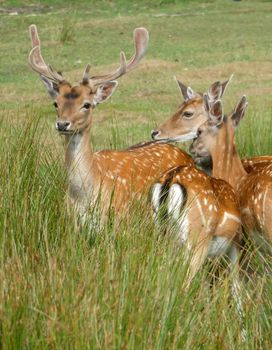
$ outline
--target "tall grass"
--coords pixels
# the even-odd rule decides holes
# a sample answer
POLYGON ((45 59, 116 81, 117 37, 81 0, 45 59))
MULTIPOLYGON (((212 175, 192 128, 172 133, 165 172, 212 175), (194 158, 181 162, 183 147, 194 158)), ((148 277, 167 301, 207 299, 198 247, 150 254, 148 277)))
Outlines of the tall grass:
POLYGON ((72 17, 65 17, 62 21, 61 32, 60 30, 59 40, 61 44, 64 44, 68 42, 72 42, 75 40, 76 26, 76 17, 75 15, 72 17))
POLYGON ((195 278, 190 288, 186 291, 184 282, 186 271, 182 249, 177 246, 174 237, 161 235, 150 220, 150 213, 140 208, 135 210, 129 219, 117 226, 109 225, 91 237, 76 227, 73 214, 68 212, 65 203, 66 181, 62 160, 56 155, 53 147, 43 147, 45 122, 28 109, 24 123, 18 123, 16 128, 11 128, 9 122, 2 122, 0 133, 2 148, 1 154, 0 243, 1 278, 0 295, 1 343, 3 349, 44 349, 48 348, 97 349, 207 349, 268 348, 271 343, 271 302, 272 282, 266 272, 272 263, 266 259, 266 268, 262 269, 263 264, 262 255, 257 253, 253 255, 251 265, 257 273, 244 282, 241 289, 245 315, 244 326, 247 335, 244 341, 241 336, 241 321, 230 291, 231 277, 225 276, 211 289, 207 284, 209 272, 208 266, 204 267, 195 278))
POLYGON ((226 112, 230 111, 243 93, 247 94, 250 105, 238 131, 237 142, 241 156, 271 154, 271 68, 269 64, 271 53, 271 6, 270 2, 244 1, 240 2, 156 0, 132 2, 117 0, 69 2, 69 12, 65 1, 32 1, 36 9, 33 14, 29 3, 23 0, 9 0, 2 7, 21 7, 16 15, 1 14, 1 45, 0 178, 0 349, 250 349, 270 349, 272 336, 272 306, 271 257, 261 252, 251 242, 249 255, 250 275, 242 281, 241 287, 244 315, 242 323, 230 290, 232 276, 223 273, 214 285, 209 284, 213 270, 208 263, 199 272, 188 290, 185 289, 186 266, 182 248, 178 247, 173 235, 164 235, 154 225, 149 211, 143 206, 133 208, 130 218, 115 226, 112 222, 99 231, 78 228, 73 212, 67 210, 66 199, 67 182, 63 159, 63 150, 53 130, 55 114, 35 74, 30 73, 26 63, 30 45, 26 30, 30 24, 37 23, 41 37, 43 54, 47 61, 65 72, 68 80, 79 80, 85 63, 92 62, 93 73, 111 71, 122 48, 128 55, 132 50, 131 33, 136 26, 146 26, 150 31, 150 47, 141 67, 120 80, 119 89, 111 100, 94 111, 93 148, 125 148, 150 137, 150 130, 174 113, 180 98, 171 77, 176 75, 186 84, 203 92, 213 81, 226 79, 234 71, 235 78, 225 95, 226 112), (50 5, 49 12, 43 12, 43 4, 50 5), (247 334, 242 340, 242 326, 247 334))

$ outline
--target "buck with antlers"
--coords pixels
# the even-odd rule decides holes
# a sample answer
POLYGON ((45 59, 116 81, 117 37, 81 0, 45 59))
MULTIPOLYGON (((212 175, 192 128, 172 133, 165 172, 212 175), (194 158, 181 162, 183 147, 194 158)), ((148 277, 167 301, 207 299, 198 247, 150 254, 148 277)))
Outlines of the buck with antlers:
MULTIPOLYGON (((163 123, 156 129, 152 131, 151 135, 154 140, 159 140, 169 142, 173 141, 176 142, 182 142, 192 140, 196 135, 197 129, 207 120, 208 116, 204 106, 203 95, 202 93, 194 92, 191 87, 188 87, 180 81, 176 79, 180 91, 184 99, 184 101, 173 116, 163 123)), ((272 164, 272 156, 258 156, 250 158, 242 159, 242 163, 247 172, 250 172, 256 169, 260 169, 272 164)), ((222 83, 218 81, 212 84, 208 91, 209 100, 214 101, 222 97, 231 78, 230 79, 222 83)), ((202 158, 202 167, 206 170, 211 166, 209 158, 202 158)))
POLYGON ((64 77, 45 62, 41 55, 40 43, 36 26, 32 25, 29 29, 33 47, 29 55, 29 63, 33 70, 40 74, 41 78, 54 102, 58 117, 56 124, 56 128, 59 133, 65 136, 66 144, 65 164, 68 170, 69 190, 69 195, 73 203, 84 217, 93 205, 98 197, 101 199, 102 206, 101 221, 103 221, 109 208, 113 207, 116 212, 123 213, 128 207, 132 200, 147 192, 151 185, 160 173, 173 166, 185 164, 193 164, 192 158, 175 146, 151 142, 120 151, 108 150, 93 152, 89 142, 89 133, 92 123, 92 111, 98 104, 107 100, 117 87, 117 79, 137 66, 146 51, 148 44, 148 31, 142 27, 134 30, 135 54, 127 63, 124 53, 121 53, 121 61, 120 66, 115 72, 99 76, 89 76, 90 65, 84 71, 83 79, 79 85, 72 86, 64 77))
POLYGON ((201 159, 211 155, 213 166, 212 173, 214 177, 222 179, 231 184, 237 193, 243 226, 248 232, 256 231, 263 232, 268 240, 272 241, 272 217, 271 213, 272 203, 272 164, 256 169, 248 174, 244 169, 240 158, 236 150, 234 138, 236 129, 243 117, 247 106, 246 96, 243 96, 240 100, 234 110, 228 117, 224 117, 222 104, 220 100, 215 101, 211 101, 208 95, 204 95, 205 107, 208 113, 208 119, 203 125, 199 127, 196 138, 191 146, 190 150, 194 156, 196 162, 201 162, 201 159))

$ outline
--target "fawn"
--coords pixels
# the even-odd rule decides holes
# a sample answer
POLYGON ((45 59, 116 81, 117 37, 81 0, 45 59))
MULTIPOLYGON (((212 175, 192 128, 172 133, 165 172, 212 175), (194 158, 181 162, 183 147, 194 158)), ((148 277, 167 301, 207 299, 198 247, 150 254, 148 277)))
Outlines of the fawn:
MULTIPOLYGON (((156 140, 183 142, 193 139, 196 135, 197 129, 208 119, 208 115, 204 105, 203 94, 193 91, 192 88, 185 85, 180 81, 176 79, 180 91, 185 101, 180 106, 173 116, 160 125, 157 129, 153 130, 151 134, 152 138, 156 140)), ((263 168, 272 163, 272 156, 256 156, 250 158, 242 159, 242 163, 245 170, 249 173, 254 170, 263 168)), ((207 94, 209 99, 214 101, 222 97, 232 77, 232 75, 228 80, 222 83, 218 81, 214 82, 210 87, 207 94)), ((204 170, 209 171, 210 159, 208 158, 202 160, 202 165, 204 170)))
POLYGON ((266 239, 272 242, 272 218, 271 214, 272 202, 272 164, 257 168, 249 173, 246 172, 236 149, 235 142, 235 131, 244 116, 246 108, 248 104, 245 96, 243 96, 228 117, 224 116, 222 104, 221 100, 211 101, 208 95, 204 95, 205 107, 208 113, 208 120, 199 127, 196 138, 190 148, 196 162, 201 162, 201 159, 210 156, 213 164, 212 171, 213 176, 227 181, 235 190, 237 194, 243 227, 248 233, 256 230, 263 233, 266 239))

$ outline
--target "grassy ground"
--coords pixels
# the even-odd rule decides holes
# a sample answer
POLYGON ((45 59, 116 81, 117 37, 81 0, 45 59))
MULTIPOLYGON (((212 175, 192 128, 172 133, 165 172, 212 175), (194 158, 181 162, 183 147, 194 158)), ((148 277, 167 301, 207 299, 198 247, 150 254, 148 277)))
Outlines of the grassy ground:
POLYGON ((91 62, 94 72, 102 72, 116 66, 121 48, 129 55, 132 51, 132 32, 135 26, 146 26, 150 32, 150 46, 148 54, 139 68, 121 79, 118 90, 111 100, 96 110, 92 141, 96 149, 125 147, 150 138, 150 130, 173 113, 180 102, 179 92, 172 78, 174 75, 201 92, 217 79, 224 80, 234 73, 234 79, 226 94, 225 100, 226 110, 230 110, 242 94, 247 94, 250 106, 238 133, 238 145, 242 155, 272 154, 272 106, 272 40, 272 3, 257 1, 154 1, 92 1, 65 1, 13 1, 0 1, 0 87, 1 95, 0 126, 0 322, 0 348, 7 349, 236 349, 270 349, 272 336, 272 284, 264 269, 272 263, 263 260, 260 253, 253 257, 252 266, 259 272, 241 289, 244 296, 246 340, 241 339, 240 322, 230 294, 228 280, 223 279, 216 291, 207 290, 205 279, 207 268, 200 273, 187 293, 182 284, 185 269, 181 251, 170 238, 161 237, 150 222, 149 215, 136 212, 129 221, 117 228, 107 227, 96 237, 90 237, 77 231, 64 203, 66 189, 62 142, 54 130, 55 113, 51 102, 37 76, 27 67, 27 56, 31 46, 27 31, 31 22, 38 25, 45 59, 64 72, 65 77, 73 82, 79 80, 86 64, 91 62))

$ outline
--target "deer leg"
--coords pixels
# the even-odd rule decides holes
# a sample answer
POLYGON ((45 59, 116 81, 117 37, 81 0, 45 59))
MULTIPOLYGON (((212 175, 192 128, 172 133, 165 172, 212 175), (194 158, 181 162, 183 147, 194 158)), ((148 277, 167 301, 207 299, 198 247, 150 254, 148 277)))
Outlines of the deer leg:
POLYGON ((230 248, 228 252, 228 256, 230 260, 231 266, 231 268, 235 275, 233 278, 232 293, 237 303, 237 308, 240 315, 242 310, 240 295, 240 286, 239 279, 237 271, 234 271, 237 266, 238 268, 239 260, 239 251, 237 246, 233 243, 232 243, 230 248))
POLYGON ((203 239, 203 234, 200 233, 197 238, 197 242, 196 243, 194 239, 194 244, 190 246, 191 245, 187 244, 187 257, 189 261, 188 262, 188 268, 186 286, 187 289, 189 287, 193 279, 205 261, 206 258, 208 254, 209 245, 209 241, 210 241, 207 237, 203 239))
POLYGON ((231 271, 233 272, 232 281, 232 294, 235 301, 237 311, 241 319, 242 326, 241 333, 241 334, 243 341, 246 339, 247 333, 244 327, 244 313, 241 296, 241 288, 239 276, 239 271, 237 271, 239 268, 239 249, 236 244, 232 242, 231 246, 228 252, 228 256, 230 260, 231 266, 231 271))

